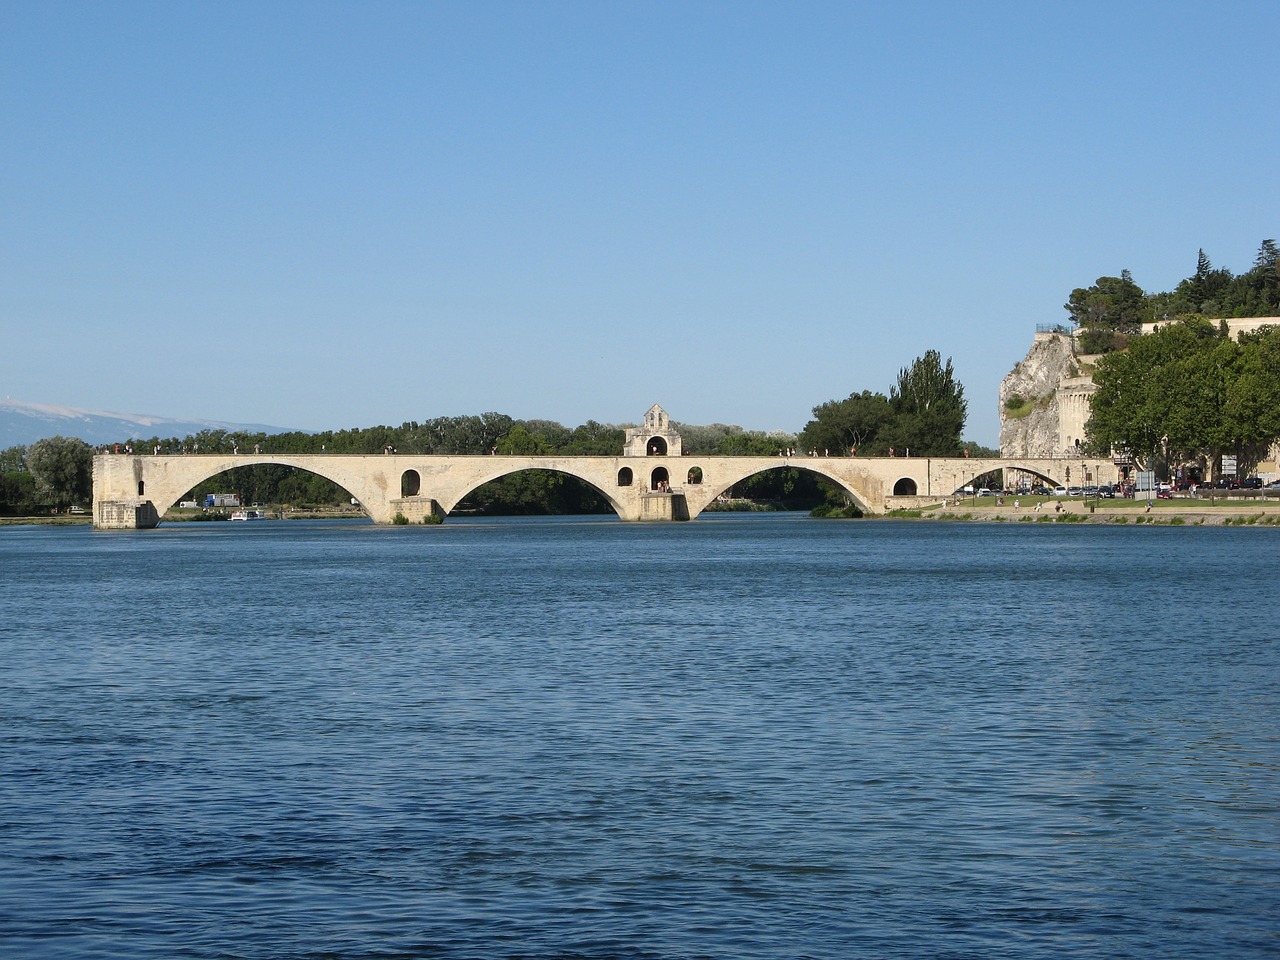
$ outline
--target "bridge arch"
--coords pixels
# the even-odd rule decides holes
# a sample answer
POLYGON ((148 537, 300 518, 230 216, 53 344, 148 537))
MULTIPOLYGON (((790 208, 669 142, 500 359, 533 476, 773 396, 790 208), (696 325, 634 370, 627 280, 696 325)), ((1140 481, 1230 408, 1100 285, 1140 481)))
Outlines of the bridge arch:
POLYGON ((277 455, 196 455, 164 458, 165 462, 148 472, 144 481, 141 474, 153 458, 135 458, 134 471, 137 476, 137 497, 146 497, 154 507, 157 517, 162 518, 188 491, 209 480, 238 468, 266 465, 284 466, 328 480, 356 499, 362 511, 373 519, 381 520, 370 512, 367 504, 379 502, 381 491, 357 472, 342 469, 341 462, 335 458, 332 463, 335 469, 326 469, 323 459, 310 456, 299 458, 277 455))
MULTIPOLYGON (((446 515, 482 487, 491 482, 532 470, 538 470, 570 476, 584 483, 599 495, 619 517, 627 517, 627 512, 622 501, 607 489, 598 478, 579 470, 557 465, 535 466, 527 464, 513 465, 496 465, 494 469, 486 470, 478 474, 476 478, 449 493, 426 491, 434 494, 439 507, 446 515)), ((617 473, 618 486, 623 487, 629 486, 631 482, 630 468, 623 467, 617 473), (627 473, 627 483, 623 482, 623 472, 627 473)))
MULTIPOLYGON (((1055 476, 1046 471, 1043 465, 1014 460, 1003 461, 995 468, 1003 471, 1006 478, 1015 473, 1021 473, 1033 476, 1050 487, 1067 484, 1070 480, 1072 463, 1068 462, 1059 466, 1065 472, 1055 476)), ((955 489, 972 484, 977 478, 993 471, 991 463, 974 462, 973 468, 959 475, 960 480, 955 489)))
POLYGON ((781 470, 796 469, 816 475, 834 484, 864 513, 875 513, 863 491, 857 490, 837 474, 807 460, 789 459, 775 460, 771 458, 764 463, 761 458, 741 458, 745 461, 740 468, 733 462, 736 458, 720 458, 713 476, 708 475, 701 486, 697 487, 696 501, 689 504, 690 517, 696 517, 710 503, 744 480, 760 474, 781 470), (735 468, 725 471, 731 465, 735 468))
POLYGON ((893 489, 893 496, 914 496, 918 495, 918 486, 915 479, 908 477, 902 477, 895 482, 893 489))

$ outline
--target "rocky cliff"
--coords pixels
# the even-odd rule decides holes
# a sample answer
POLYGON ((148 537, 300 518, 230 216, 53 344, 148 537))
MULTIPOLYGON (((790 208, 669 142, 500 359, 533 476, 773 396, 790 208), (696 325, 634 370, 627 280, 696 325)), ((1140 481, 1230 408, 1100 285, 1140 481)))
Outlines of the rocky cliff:
POLYGON ((1001 422, 1000 437, 1000 455, 1006 458, 1060 456, 1068 441, 1062 436, 1059 385, 1078 373, 1072 349, 1072 337, 1059 333, 1037 333, 1029 352, 1001 382, 998 397, 1001 422))

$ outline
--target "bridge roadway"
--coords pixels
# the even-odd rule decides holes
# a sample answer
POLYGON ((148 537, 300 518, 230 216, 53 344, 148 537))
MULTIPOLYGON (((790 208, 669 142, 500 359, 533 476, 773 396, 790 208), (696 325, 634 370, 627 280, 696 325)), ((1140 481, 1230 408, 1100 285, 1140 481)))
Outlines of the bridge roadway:
POLYGON ((1062 485, 1116 481, 1117 471, 1110 461, 1086 458, 1019 459, 892 457, 589 456, 312 455, 239 453, 235 454, 166 455, 102 454, 93 458, 93 522, 96 529, 135 529, 155 527, 170 507, 200 483, 233 468, 264 464, 284 465, 316 473, 346 489, 376 523, 391 523, 398 513, 414 523, 433 513, 446 515, 474 489, 492 480, 527 469, 553 470, 580 478, 600 492, 624 521, 691 520, 736 483, 759 472, 789 467, 810 471, 835 482, 867 514, 881 514, 890 509, 936 503, 979 476, 995 470, 1017 470, 1062 485))

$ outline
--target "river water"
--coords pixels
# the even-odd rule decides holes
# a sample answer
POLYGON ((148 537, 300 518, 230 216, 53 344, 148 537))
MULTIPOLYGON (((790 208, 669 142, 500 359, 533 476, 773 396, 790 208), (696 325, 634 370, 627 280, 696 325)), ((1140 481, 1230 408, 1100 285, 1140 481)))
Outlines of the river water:
POLYGON ((445 958, 1256 957, 1280 955, 1280 532, 1269 529, 815 521, 792 515, 745 515, 648 526, 593 519, 453 520, 433 529, 332 522, 174 524, 135 533, 95 533, 83 528, 0 529, 0 954, 7 958, 445 958))

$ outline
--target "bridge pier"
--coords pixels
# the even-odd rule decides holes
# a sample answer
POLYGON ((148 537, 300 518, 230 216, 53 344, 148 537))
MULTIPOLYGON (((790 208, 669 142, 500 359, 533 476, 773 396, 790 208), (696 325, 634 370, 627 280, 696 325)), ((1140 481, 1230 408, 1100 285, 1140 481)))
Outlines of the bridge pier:
POLYGON ((404 516, 411 523, 421 523, 426 521, 429 516, 443 516, 443 512, 436 501, 429 497, 417 496, 389 500, 391 519, 398 515, 404 516))
POLYGON ((640 493, 639 502, 639 515, 635 519, 639 521, 686 521, 690 519, 688 506, 683 493, 678 491, 662 492, 645 492, 640 493))
POLYGON ((159 525, 160 516, 151 500, 111 500, 95 501, 93 508, 93 525, 96 529, 115 530, 152 529, 159 525))

